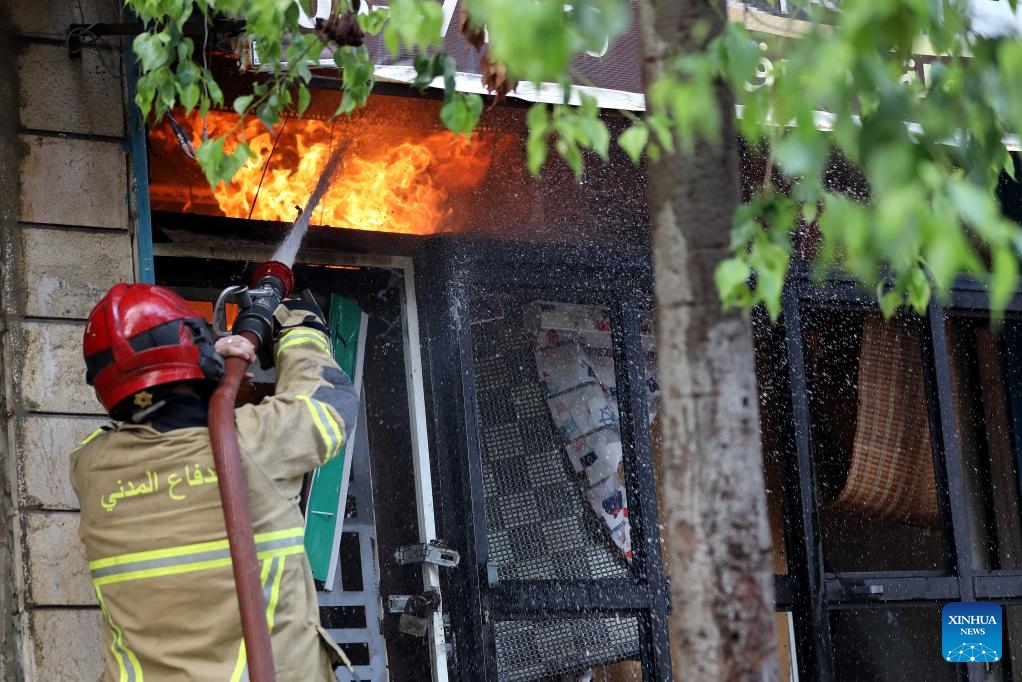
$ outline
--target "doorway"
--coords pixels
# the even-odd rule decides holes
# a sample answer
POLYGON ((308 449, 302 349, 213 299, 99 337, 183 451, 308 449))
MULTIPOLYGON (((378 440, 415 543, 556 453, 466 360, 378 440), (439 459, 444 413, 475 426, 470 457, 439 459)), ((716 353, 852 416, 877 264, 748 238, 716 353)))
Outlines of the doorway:
MULTIPOLYGON (((338 313, 337 296, 345 298, 365 315, 362 353, 360 413, 347 452, 351 470, 332 504, 320 502, 308 513, 326 516, 334 513, 342 521, 336 547, 325 548, 331 562, 328 573, 317 572, 321 622, 352 660, 355 676, 343 669, 337 671, 339 680, 420 680, 424 670, 431 670, 433 681, 448 680, 445 633, 440 610, 427 614, 428 627, 423 638, 400 630, 401 614, 388 606, 403 603, 405 598, 440 590, 438 567, 396 558, 438 539, 433 510, 433 489, 425 415, 419 335, 411 258, 384 256, 344 255, 322 252, 308 254, 294 268, 297 288, 311 290, 328 318, 338 313)), ((175 289, 205 314, 212 314, 212 303, 223 286, 249 281, 247 276, 266 255, 259 249, 232 249, 235 259, 214 258, 225 251, 198 244, 166 244, 159 247, 155 264, 158 283, 175 289)), ((273 392, 273 370, 258 371, 240 399, 254 403, 273 392)), ((314 552, 307 533, 307 552, 314 552)))

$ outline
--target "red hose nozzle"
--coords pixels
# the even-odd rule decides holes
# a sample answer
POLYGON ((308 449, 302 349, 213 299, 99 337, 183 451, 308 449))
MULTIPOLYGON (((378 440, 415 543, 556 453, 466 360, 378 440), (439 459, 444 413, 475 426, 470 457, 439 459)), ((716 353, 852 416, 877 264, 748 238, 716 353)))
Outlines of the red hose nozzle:
POLYGON ((255 289, 265 278, 270 277, 277 279, 283 287, 282 298, 286 298, 292 292, 294 285, 294 276, 290 267, 280 261, 272 260, 264 263, 258 267, 251 281, 250 286, 255 289))

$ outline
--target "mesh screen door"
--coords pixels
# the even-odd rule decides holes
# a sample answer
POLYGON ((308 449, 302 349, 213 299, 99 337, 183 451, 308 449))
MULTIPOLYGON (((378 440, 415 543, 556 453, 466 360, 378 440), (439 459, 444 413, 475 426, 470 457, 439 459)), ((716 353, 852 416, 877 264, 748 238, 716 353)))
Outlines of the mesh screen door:
MULTIPOLYGON (((490 571, 500 583, 529 580, 581 581, 629 576, 630 569, 622 551, 612 541, 609 529, 585 497, 586 484, 580 480, 565 451, 566 442, 551 416, 547 387, 542 383, 536 360, 535 324, 529 319, 527 302, 488 296, 472 301, 472 339, 490 571)), ((507 621, 495 623, 498 676, 500 680, 533 680, 633 657, 640 651, 636 618, 602 618, 593 616, 567 619, 507 621)))

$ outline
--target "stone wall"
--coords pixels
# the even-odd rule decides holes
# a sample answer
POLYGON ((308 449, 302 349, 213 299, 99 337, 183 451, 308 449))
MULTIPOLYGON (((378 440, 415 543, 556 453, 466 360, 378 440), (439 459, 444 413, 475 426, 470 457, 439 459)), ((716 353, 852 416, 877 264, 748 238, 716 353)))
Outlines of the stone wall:
POLYGON ((115 37, 105 46, 87 46, 79 59, 70 58, 64 40, 68 24, 117 21, 120 3, 112 0, 0 0, 0 224, 3 320, 0 362, 5 382, 0 453, 4 488, 0 513, 3 519, 0 608, 3 619, 0 679, 94 681, 101 677, 100 618, 77 533, 78 505, 68 479, 68 454, 81 438, 102 422, 102 409, 85 381, 80 342, 90 306, 115 282, 134 279, 132 215, 120 44, 115 37))

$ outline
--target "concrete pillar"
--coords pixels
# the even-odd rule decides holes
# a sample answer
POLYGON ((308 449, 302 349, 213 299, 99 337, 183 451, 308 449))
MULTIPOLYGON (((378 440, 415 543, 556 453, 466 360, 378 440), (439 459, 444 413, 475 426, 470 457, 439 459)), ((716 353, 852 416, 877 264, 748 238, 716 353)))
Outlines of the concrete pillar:
POLYGON ((0 367, 4 380, 0 442, 0 518, 4 521, 0 543, 0 679, 92 681, 101 677, 100 617, 77 532, 79 509, 68 479, 69 451, 104 419, 102 409, 84 380, 81 339, 87 313, 106 289, 118 281, 133 280, 133 218, 129 196, 129 169, 125 140, 125 104, 120 42, 117 38, 85 48, 80 58, 72 60, 63 42, 69 24, 117 21, 118 4, 102 0, 0 0, 0 253, 2 324, 0 331, 0 367))

